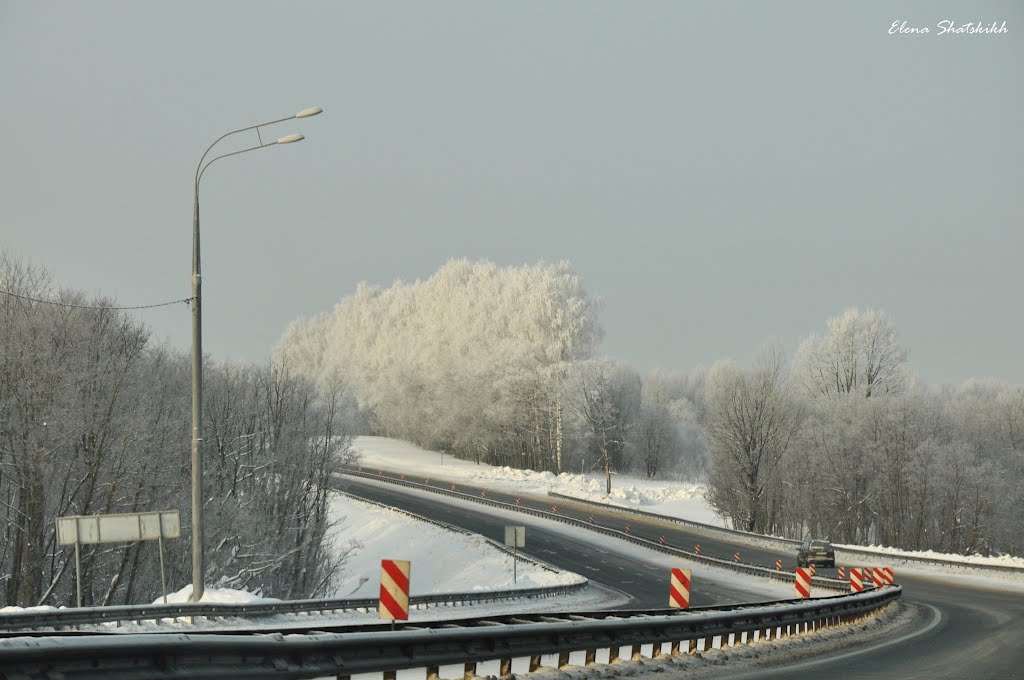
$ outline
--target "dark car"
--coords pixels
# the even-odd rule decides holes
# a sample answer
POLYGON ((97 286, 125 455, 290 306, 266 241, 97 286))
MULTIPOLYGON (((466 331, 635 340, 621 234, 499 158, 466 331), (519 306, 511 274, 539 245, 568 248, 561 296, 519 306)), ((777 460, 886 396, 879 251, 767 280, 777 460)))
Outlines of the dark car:
POLYGON ((812 564, 819 566, 831 568, 835 568, 835 558, 834 549, 831 543, 825 540, 811 539, 806 539, 800 547, 797 556, 797 565, 800 567, 806 567, 812 564))

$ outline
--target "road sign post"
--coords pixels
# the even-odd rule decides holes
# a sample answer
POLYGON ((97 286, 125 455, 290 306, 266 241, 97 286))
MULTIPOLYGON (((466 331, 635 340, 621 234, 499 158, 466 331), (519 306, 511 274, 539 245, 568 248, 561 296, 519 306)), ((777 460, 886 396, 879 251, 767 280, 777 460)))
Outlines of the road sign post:
POLYGON ((525 547, 525 526, 505 526, 504 544, 512 547, 514 560, 513 564, 514 576, 514 583, 517 582, 517 549, 521 547, 525 547))
POLYGON ((164 565, 163 538, 180 538, 180 519, 178 510, 101 515, 57 517, 56 523, 58 545, 75 545, 77 600, 77 606, 81 607, 81 567, 80 548, 81 544, 122 543, 149 540, 157 540, 160 554, 161 581, 164 603, 167 601, 167 587, 164 565))

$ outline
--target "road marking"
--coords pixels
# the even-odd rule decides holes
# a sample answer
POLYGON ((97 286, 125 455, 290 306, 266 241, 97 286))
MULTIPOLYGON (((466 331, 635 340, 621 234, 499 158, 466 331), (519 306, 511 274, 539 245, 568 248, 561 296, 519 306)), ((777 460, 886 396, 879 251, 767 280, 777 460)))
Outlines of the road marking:
MULTIPOLYGON (((794 676, 797 671, 873 652, 892 645, 899 644, 928 633, 940 623, 943 617, 941 611, 932 605, 921 602, 914 602, 932 610, 933 617, 930 623, 923 628, 899 637, 866 647, 861 647, 852 651, 837 655, 830 653, 823 657, 789 665, 781 666, 777 669, 780 673, 784 671, 787 676, 794 676)), ((767 669, 762 668, 757 670, 730 676, 734 679, 743 678, 755 678, 763 676, 767 669)))

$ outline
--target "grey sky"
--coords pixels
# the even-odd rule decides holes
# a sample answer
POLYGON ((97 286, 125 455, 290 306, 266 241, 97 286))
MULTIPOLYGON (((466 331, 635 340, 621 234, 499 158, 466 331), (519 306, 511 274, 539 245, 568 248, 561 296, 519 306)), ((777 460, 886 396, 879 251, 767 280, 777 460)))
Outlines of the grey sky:
MULTIPOLYGON (((302 131, 307 141, 219 162, 203 181, 204 349, 216 359, 263 360, 289 320, 327 310, 363 280, 384 285, 428 276, 450 257, 488 258, 502 264, 569 259, 592 293, 604 300, 605 352, 645 370, 656 367, 687 369, 732 357, 745 362, 765 337, 780 337, 789 349, 849 305, 879 307, 893 316, 916 370, 932 384, 987 376, 1024 384, 1024 275, 1024 6, 1020 3, 655 2, 45 3, 0 1, 0 247, 48 268, 62 284, 141 305, 190 295, 191 177, 204 146, 227 130, 320 105, 325 115, 271 128, 271 137, 302 131), (936 35, 942 19, 1007 23, 1002 35, 936 35), (889 35, 893 20, 931 28, 929 35, 889 35)), ((140 314, 158 336, 187 351, 190 335, 189 311, 182 305, 140 314)))

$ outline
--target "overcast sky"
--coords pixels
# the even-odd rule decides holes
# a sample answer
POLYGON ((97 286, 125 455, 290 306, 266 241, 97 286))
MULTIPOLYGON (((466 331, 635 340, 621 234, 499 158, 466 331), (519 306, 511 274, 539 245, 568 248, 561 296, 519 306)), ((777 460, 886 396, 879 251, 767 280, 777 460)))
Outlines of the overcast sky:
MULTIPOLYGON (((746 362, 765 338, 778 337, 790 348, 848 306, 878 307, 892 316, 918 373, 930 384, 988 377, 1024 384, 1024 4, 1017 2, 463 2, 0 2, 0 248, 49 269, 59 283, 135 306, 190 296, 192 177, 203 149, 223 132, 320 105, 325 114, 268 128, 269 138, 302 131, 307 140, 220 161, 202 180, 204 350, 215 358, 265 361, 288 321, 329 310, 361 281, 382 284, 427 277, 450 257, 486 258, 505 266, 568 259, 603 305, 604 352, 644 370, 660 367, 687 370, 727 357, 746 362), (1005 24, 1005 34, 938 34, 943 20, 1005 24), (931 32, 889 34, 894 21, 931 32)), ((188 307, 178 305, 139 313, 156 335, 187 352, 191 328, 188 307)), ((238 134, 217 150, 229 151, 255 141, 238 134)))

